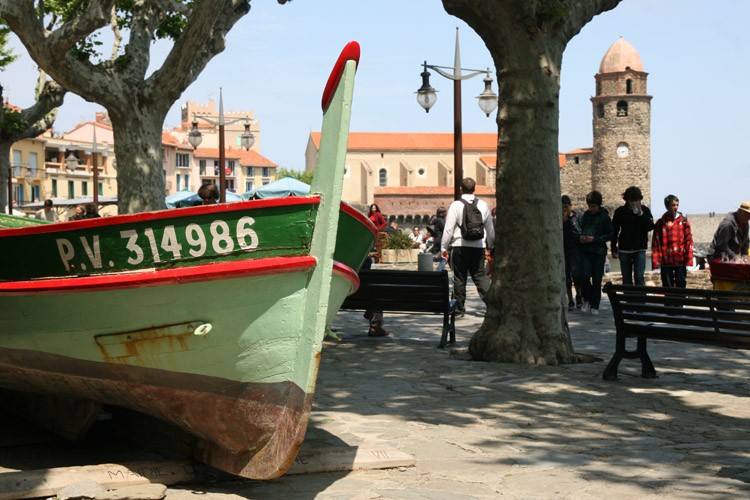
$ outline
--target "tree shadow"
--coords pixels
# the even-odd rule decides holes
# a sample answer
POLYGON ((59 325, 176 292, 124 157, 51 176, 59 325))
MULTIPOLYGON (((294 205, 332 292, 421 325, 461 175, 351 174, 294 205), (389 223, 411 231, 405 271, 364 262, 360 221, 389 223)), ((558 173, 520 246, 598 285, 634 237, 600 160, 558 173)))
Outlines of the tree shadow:
MULTIPOLYGON (((665 342, 650 342, 649 349, 661 377, 642 380, 638 362, 622 363, 619 381, 602 381, 601 374, 614 349, 614 329, 609 311, 605 305, 599 317, 569 317, 575 350, 600 358, 599 362, 557 366, 535 366, 476 362, 450 358, 448 351, 435 348, 440 336, 440 318, 421 315, 386 315, 386 327, 394 333, 389 338, 366 337, 366 321, 356 312, 340 312, 334 324, 341 341, 325 343, 310 430, 311 435, 323 429, 350 445, 379 439, 407 449, 429 448, 425 440, 460 441, 461 446, 476 449, 480 456, 493 456, 494 464, 514 470, 529 468, 563 468, 581 481, 595 481, 645 494, 675 492, 688 483, 690 496, 721 496, 735 490, 750 490, 750 461, 744 443, 750 442, 750 396, 747 379, 750 357, 749 352, 665 342), (415 443, 409 433, 418 428, 428 436, 415 443), (409 431, 399 432, 398 426, 408 427, 409 431)), ((482 320, 479 316, 458 324, 459 345, 465 345, 482 320)), ((285 487, 298 479, 287 477, 278 480, 278 487, 285 487)), ((429 475, 439 477, 445 473, 432 469, 429 475)), ((417 456, 417 468, 421 459, 432 460, 430 456, 417 456)))

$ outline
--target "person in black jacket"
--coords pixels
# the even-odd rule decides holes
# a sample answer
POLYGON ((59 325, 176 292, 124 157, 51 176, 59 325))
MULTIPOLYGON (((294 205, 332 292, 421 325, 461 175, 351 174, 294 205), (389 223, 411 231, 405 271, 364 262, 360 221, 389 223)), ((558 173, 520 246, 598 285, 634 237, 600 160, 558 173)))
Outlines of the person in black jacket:
POLYGON ((626 189, 622 196, 625 204, 615 210, 612 220, 613 232, 611 242, 611 254, 614 259, 619 259, 622 276, 622 284, 631 285, 645 286, 646 249, 648 245, 649 233, 654 227, 653 217, 649 207, 641 204, 643 197, 641 190, 634 185, 626 189))
POLYGON ((562 208, 563 234, 565 269, 565 281, 568 300, 568 311, 582 308, 582 304, 581 261, 581 245, 579 240, 578 215, 572 209, 572 203, 570 197, 563 194, 561 198, 562 208), (572 288, 575 284, 575 302, 572 288))
POLYGON ((601 285, 607 253, 607 242, 611 240, 612 234, 612 225, 610 217, 606 208, 602 206, 603 200, 601 193, 597 191, 592 191, 585 197, 588 208, 580 218, 577 236, 581 244, 581 272, 583 303, 581 312, 597 315, 601 299, 601 285))

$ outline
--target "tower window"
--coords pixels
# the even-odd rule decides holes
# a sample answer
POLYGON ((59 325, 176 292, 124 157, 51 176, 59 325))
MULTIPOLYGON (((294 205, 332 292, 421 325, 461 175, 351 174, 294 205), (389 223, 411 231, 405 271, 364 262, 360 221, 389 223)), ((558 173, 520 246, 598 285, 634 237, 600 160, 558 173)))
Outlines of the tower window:
POLYGON ((387 171, 384 167, 379 170, 379 185, 382 186, 386 186, 387 184, 387 171))
POLYGON ((597 106, 597 110, 599 118, 603 118, 605 115, 605 108, 603 103, 599 103, 597 106))
POLYGON ((618 101, 617 104, 617 116, 619 117, 623 117, 628 116, 628 103, 625 101, 618 101))
POLYGON ((575 156, 574 159, 574 164, 580 164, 580 158, 579 156, 575 156))
POLYGON ((632 94, 633 92, 633 83, 632 79, 627 79, 626 82, 626 93, 628 94, 632 94))

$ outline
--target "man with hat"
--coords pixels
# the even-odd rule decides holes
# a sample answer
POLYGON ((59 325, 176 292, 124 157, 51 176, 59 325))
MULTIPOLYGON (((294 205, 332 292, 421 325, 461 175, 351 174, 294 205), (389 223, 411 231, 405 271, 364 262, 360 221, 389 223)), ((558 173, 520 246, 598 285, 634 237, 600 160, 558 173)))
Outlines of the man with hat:
POLYGON ((708 252, 708 256, 709 260, 720 259, 732 260, 742 256, 747 256, 750 244, 748 236, 748 223, 750 220, 750 202, 742 202, 739 208, 734 212, 729 213, 720 223, 715 233, 708 252))

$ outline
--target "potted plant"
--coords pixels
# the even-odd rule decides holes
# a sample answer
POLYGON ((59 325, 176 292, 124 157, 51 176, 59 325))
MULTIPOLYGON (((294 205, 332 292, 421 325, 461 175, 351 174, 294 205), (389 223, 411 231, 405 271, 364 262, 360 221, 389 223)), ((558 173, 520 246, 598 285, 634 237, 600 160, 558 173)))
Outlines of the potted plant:
POLYGON ((418 257, 419 249, 414 247, 414 241, 406 234, 400 231, 395 232, 389 233, 382 252, 382 262, 395 263, 416 262, 418 257))

